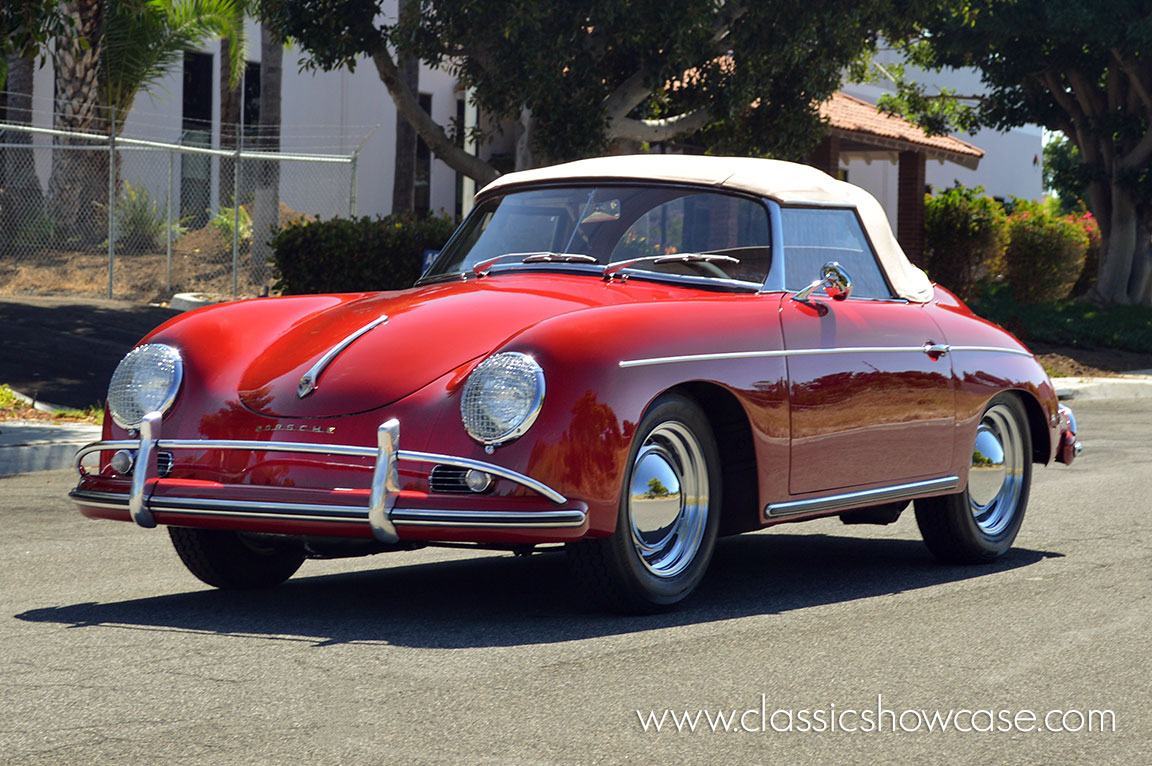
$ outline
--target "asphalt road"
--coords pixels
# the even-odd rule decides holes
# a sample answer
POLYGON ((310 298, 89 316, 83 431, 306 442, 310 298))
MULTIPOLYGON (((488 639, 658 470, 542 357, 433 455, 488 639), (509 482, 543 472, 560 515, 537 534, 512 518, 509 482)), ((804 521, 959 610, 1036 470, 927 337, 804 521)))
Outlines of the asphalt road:
POLYGON ((0 762, 25 764, 174 763, 757 763, 1140 764, 1152 759, 1149 639, 1152 634, 1152 471, 1147 470, 1152 401, 1083 402, 1078 411, 1087 453, 1076 465, 1037 470, 1029 514, 1015 550, 995 565, 971 568, 938 566, 928 558, 909 513, 892 527, 847 527, 826 519, 723 541, 700 593, 675 614, 641 618, 603 617, 574 599, 561 556, 537 555, 527 559, 436 550, 335 562, 311 562, 287 585, 265 593, 229 594, 207 590, 183 570, 162 531, 84 520, 64 498, 72 479, 64 472, 1 479, 0 604, 0 762), (667 709, 745 712, 734 731, 711 732, 703 716, 696 732, 644 731, 637 714, 667 709), (822 711, 859 730, 878 706, 884 731, 805 731, 799 711, 822 711), (991 710, 957 719, 960 726, 994 731, 926 732, 920 715, 952 709, 991 710), (1074 714, 1112 710, 1116 730, 1092 731, 1074 714))
POLYGON ((119 361, 145 334, 180 312, 126 301, 75 297, 36 296, 0 296, 0 324, 5 333, 0 349, 0 382, 41 401, 76 408, 102 403, 106 395, 108 383, 119 361))

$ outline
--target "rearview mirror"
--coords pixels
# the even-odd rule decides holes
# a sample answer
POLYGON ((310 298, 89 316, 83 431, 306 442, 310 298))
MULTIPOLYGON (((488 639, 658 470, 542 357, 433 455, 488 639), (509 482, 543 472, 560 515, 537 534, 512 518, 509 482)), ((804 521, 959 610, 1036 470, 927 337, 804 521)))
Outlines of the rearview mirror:
POLYGON ((809 302, 811 295, 816 289, 823 288, 826 294, 834 300, 841 301, 849 297, 852 291, 852 280, 846 271, 842 268, 838 262, 826 262, 821 270, 821 278, 815 281, 793 296, 793 300, 805 303, 809 302))

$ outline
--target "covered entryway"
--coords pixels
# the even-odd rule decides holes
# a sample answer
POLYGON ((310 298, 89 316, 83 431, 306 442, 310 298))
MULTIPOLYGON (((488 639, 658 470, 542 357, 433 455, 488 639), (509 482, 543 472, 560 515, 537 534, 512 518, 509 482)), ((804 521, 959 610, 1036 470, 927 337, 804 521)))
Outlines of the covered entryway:
POLYGON ((839 178, 840 162, 861 159, 866 162, 885 161, 899 164, 897 218, 894 229, 901 246, 912 261, 921 266, 924 246, 924 222, 925 166, 928 159, 955 163, 969 169, 976 169, 984 153, 979 147, 950 136, 929 136, 924 130, 905 119, 885 114, 872 104, 839 91, 820 107, 820 114, 828 120, 827 132, 819 147, 809 158, 809 164, 839 178))

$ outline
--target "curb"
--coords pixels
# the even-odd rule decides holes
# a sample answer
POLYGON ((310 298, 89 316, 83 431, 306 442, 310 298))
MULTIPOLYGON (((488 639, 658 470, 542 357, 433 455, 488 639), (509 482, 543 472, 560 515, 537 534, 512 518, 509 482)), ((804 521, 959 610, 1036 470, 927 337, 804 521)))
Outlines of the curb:
POLYGON ((1059 399, 1063 401, 1081 401, 1111 399, 1152 398, 1152 374, 1146 374, 1140 373, 1128 374, 1111 377, 1085 377, 1053 378, 1052 383, 1059 399))
POLYGON ((39 471, 71 468, 78 449, 89 442, 99 440, 102 430, 100 426, 85 424, 60 424, 26 421, 0 421, 0 476, 6 476, 39 471))

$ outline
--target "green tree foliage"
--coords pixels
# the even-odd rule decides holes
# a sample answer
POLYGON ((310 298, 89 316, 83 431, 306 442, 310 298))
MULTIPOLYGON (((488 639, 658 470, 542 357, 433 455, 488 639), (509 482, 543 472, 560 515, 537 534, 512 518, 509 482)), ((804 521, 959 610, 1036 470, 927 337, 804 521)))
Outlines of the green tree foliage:
POLYGON ((1069 213, 1081 209, 1087 204, 1089 173, 1075 144, 1062 136, 1046 143, 1043 150, 1043 182, 1046 189, 1057 194, 1060 212, 1069 213))
POLYGON ((480 107, 501 120, 516 120, 528 135, 518 151, 518 168, 596 154, 623 140, 650 144, 688 137, 714 151, 794 158, 804 156, 824 134, 815 108, 839 87, 845 68, 857 65, 872 50, 880 29, 902 26, 919 11, 919 3, 894 0, 866 3, 843 0, 567 0, 422 0, 408 4, 411 11, 393 23, 382 24, 380 0, 261 0, 262 13, 307 50, 305 65, 325 69, 355 66, 358 56, 370 56, 400 109, 441 159, 482 182, 496 176, 491 166, 467 165, 442 127, 410 107, 411 95, 397 83, 393 50, 416 53, 427 63, 446 66, 473 92, 480 107))
POLYGON ((122 115, 130 110, 136 95, 165 76, 172 67, 183 60, 183 51, 195 49, 202 41, 219 38, 229 39, 234 80, 238 83, 244 66, 243 57, 236 53, 243 40, 242 15, 237 12, 235 0, 117 0, 106 5, 104 37, 105 55, 100 71, 101 103, 122 115))
POLYGON ((1100 226, 1103 240, 1097 283, 1090 297, 1111 302, 1152 304, 1152 6, 1145 0, 1103 0, 1089 4, 1078 0, 948 0, 917 24, 919 34, 905 38, 909 60, 922 68, 974 67, 981 73, 985 93, 966 107, 956 93, 930 94, 915 83, 905 83, 900 95, 888 105, 911 114, 936 131, 951 125, 1004 129, 1034 122, 1064 134, 1080 152, 1088 175, 1088 202, 1100 226))
POLYGON ((3 0, 0 4, 0 91, 4 88, 7 78, 8 57, 29 58, 41 56, 48 41, 53 37, 66 33, 70 29, 68 19, 61 13, 56 0, 3 0))

